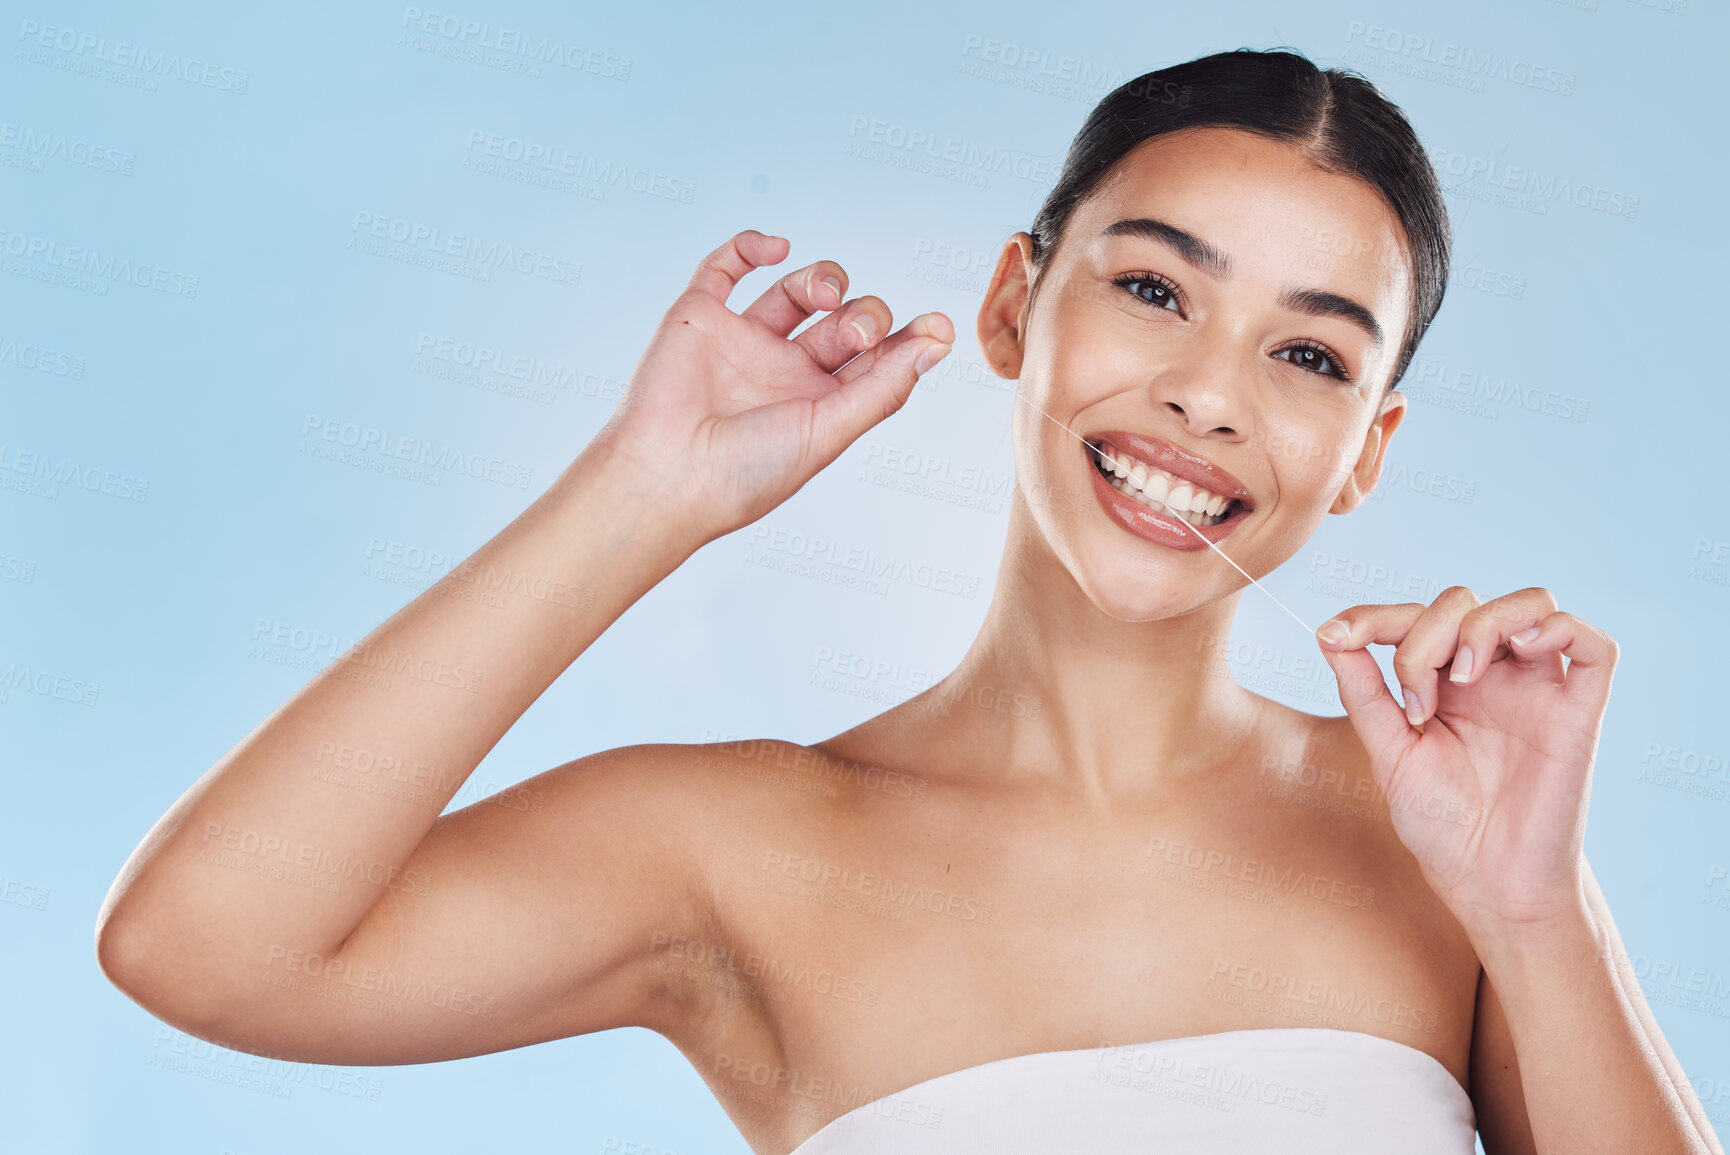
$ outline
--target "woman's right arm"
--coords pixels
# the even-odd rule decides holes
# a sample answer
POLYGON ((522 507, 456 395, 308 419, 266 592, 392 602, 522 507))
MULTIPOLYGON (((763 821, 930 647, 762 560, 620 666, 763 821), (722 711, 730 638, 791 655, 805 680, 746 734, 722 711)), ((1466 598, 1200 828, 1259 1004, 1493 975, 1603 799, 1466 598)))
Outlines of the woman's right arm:
POLYGON ((713 927, 687 821, 702 819, 671 747, 628 747, 582 759, 445 817, 439 813, 512 724, 619 615, 706 542, 752 522, 786 499, 869 427, 896 410, 954 337, 947 317, 928 313, 889 337, 890 311, 877 297, 845 301, 846 273, 827 260, 786 275, 740 314, 726 307, 731 287, 752 268, 784 260, 786 241, 748 230, 710 254, 657 329, 613 418, 546 492, 490 542, 317 675, 202 776, 153 827, 123 867, 97 919, 97 959, 110 980, 158 1018, 228 1047, 306 1061, 371 1064, 447 1060, 620 1025, 664 1026, 666 983, 655 980, 654 949, 713 927), (794 339, 787 335, 816 311, 832 311, 794 339), (503 606, 473 598, 485 589, 503 606))

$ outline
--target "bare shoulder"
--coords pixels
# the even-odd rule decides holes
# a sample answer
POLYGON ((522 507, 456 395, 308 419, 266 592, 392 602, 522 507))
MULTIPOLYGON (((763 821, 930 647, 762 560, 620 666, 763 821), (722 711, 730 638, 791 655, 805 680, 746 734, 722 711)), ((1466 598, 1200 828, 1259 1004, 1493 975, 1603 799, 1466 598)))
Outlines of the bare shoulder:
POLYGON ((1261 791, 1292 805, 1288 813, 1303 812, 1310 820, 1303 824, 1313 838, 1323 839, 1355 858, 1366 872, 1371 871, 1409 907, 1421 908, 1426 919, 1442 908, 1398 834, 1394 816, 1399 808, 1422 804, 1418 800, 1389 797, 1377 782, 1369 756, 1348 717, 1312 715, 1293 710, 1291 723, 1295 737, 1286 746, 1291 753, 1276 760, 1263 755, 1261 791))
POLYGON ((884 766, 873 761, 842 755, 813 744, 809 746, 778 738, 749 738, 685 747, 693 767, 766 786, 778 787, 779 794, 767 796, 784 802, 799 795, 809 800, 831 800, 848 806, 878 795, 922 800, 929 788, 928 778, 904 768, 884 766))
POLYGON ((1388 797, 1379 786, 1366 750, 1347 716, 1319 716, 1289 710, 1287 738, 1275 757, 1264 751, 1253 786, 1273 825, 1303 844, 1300 853, 1357 882, 1374 899, 1365 905, 1373 917, 1364 921, 1350 949, 1381 958, 1390 974, 1397 967, 1416 1002, 1440 1010, 1432 1034, 1416 1040, 1458 1074, 1465 1070, 1481 966, 1464 928, 1430 887, 1418 863, 1398 834, 1399 808, 1422 804, 1421 800, 1388 797))
POLYGON ((1263 728, 1270 736, 1252 753, 1256 763, 1250 768, 1259 794, 1275 795, 1298 806, 1345 817, 1354 817, 1385 825, 1387 802, 1375 784, 1368 755, 1347 716, 1314 715, 1271 701, 1264 701, 1270 723, 1263 728))
POLYGON ((567 762, 494 797, 501 804, 547 811, 551 837, 573 847, 595 842, 630 842, 628 857, 634 870, 670 870, 711 922, 720 916, 712 867, 791 828, 832 821, 827 814, 864 790, 923 792, 925 783, 916 777, 832 756, 794 742, 773 737, 687 744, 659 742, 616 747, 567 762))
POLYGON ((920 774, 858 760, 780 738, 747 738, 705 743, 648 743, 614 748, 567 763, 513 788, 519 798, 530 798, 550 817, 549 832, 591 872, 598 867, 594 846, 610 845, 617 892, 655 897, 664 912, 646 921, 640 911, 630 917, 657 1013, 646 1023, 681 1046, 701 1046, 706 1034, 761 1029, 762 1010, 737 991, 726 960, 745 957, 765 940, 797 933, 794 925, 763 926, 759 890, 777 867, 848 839, 848 831, 885 812, 885 799, 923 799, 930 785, 920 774))

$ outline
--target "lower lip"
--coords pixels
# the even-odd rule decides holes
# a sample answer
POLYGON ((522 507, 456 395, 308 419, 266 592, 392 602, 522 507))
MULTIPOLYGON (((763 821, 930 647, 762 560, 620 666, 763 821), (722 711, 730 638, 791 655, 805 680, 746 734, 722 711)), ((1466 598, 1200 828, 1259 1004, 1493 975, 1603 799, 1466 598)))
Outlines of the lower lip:
POLYGON ((1165 513, 1156 513, 1149 507, 1121 492, 1107 481, 1093 463, 1093 450, 1087 447, 1084 451, 1084 464, 1103 507, 1126 530, 1142 538, 1170 548, 1188 551, 1204 550, 1208 548, 1202 537, 1216 544, 1226 536, 1247 516, 1248 512, 1242 505, 1226 520, 1213 526, 1194 527, 1165 513))

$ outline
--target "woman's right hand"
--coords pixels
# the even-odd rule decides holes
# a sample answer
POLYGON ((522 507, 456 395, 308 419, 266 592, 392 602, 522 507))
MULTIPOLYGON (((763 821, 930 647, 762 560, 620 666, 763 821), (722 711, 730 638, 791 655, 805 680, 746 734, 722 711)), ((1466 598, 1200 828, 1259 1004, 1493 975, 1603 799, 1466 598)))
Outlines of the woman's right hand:
POLYGON ((728 309, 727 298, 739 279, 756 267, 778 264, 789 253, 789 240, 746 229, 708 256, 661 321, 634 371, 625 397, 596 439, 669 514, 680 519, 706 542, 750 524, 787 499, 863 433, 904 405, 919 375, 937 363, 954 343, 953 323, 942 313, 925 313, 892 335, 890 308, 874 295, 846 301, 847 273, 834 261, 820 261, 785 275, 740 314, 728 309), (794 338, 790 332, 818 310, 830 313, 794 338))

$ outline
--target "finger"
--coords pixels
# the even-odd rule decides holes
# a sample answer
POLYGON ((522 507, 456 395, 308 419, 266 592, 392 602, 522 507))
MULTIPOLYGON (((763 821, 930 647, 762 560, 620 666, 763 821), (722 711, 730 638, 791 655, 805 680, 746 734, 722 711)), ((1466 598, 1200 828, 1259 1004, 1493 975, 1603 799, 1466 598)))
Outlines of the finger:
MULTIPOLYGON (((927 349, 934 349, 938 346, 952 346, 956 334, 952 322, 943 312, 930 312, 918 316, 901 329, 880 340, 874 347, 855 358, 835 373, 836 378, 845 384, 875 372, 881 358, 892 355, 899 356, 900 346, 908 342, 923 343, 927 349)), ((901 358, 909 362, 916 359, 921 350, 915 349, 911 358, 901 358)), ((922 373, 928 370, 928 365, 915 371, 922 373)), ((949 348, 944 348, 941 353, 946 354, 949 348)))
POLYGON ((1510 636, 1509 643, 1522 660, 1536 660, 1549 655, 1567 658, 1569 663, 1565 672, 1565 693, 1582 708, 1590 709, 1594 715, 1601 713, 1608 701, 1614 668, 1619 656, 1619 645, 1603 630, 1571 614, 1558 610, 1543 617, 1536 626, 1510 636))
POLYGON ((892 314, 888 306, 879 298, 873 296, 860 298, 847 303, 792 338, 793 342, 799 345, 827 372, 832 373, 877 342, 882 335, 891 332, 892 314))
POLYGON ((847 274, 835 261, 819 261, 781 277, 740 314, 758 321, 782 337, 786 337, 817 310, 834 310, 842 304, 847 284, 847 274))
MULTIPOLYGON (((1449 680, 1468 685, 1478 683, 1494 662, 1514 652, 1507 644, 1510 637, 1526 630, 1545 616, 1556 611, 1556 601, 1549 590, 1541 587, 1530 587, 1491 600, 1466 615, 1461 624, 1460 647, 1455 656, 1449 680)), ((1556 657, 1556 672, 1559 680, 1561 673, 1560 659, 1556 657)))
POLYGON ((1377 784, 1392 797, 1392 783, 1381 780, 1380 767, 1397 765, 1409 746, 1420 739, 1420 732, 1413 727, 1386 684, 1382 671, 1373 654, 1362 648, 1330 649, 1324 645, 1324 657, 1335 674, 1341 701, 1376 771, 1377 784))
POLYGON ((954 339, 954 326, 943 313, 926 313, 845 365, 834 375, 841 385, 816 401, 811 442, 820 467, 827 465, 861 434, 896 411, 905 403, 919 376, 949 352, 954 339))
POLYGON ((1459 645, 1460 624, 1467 614, 1481 604, 1473 591, 1463 586, 1452 586, 1442 591, 1411 625, 1404 638, 1397 644, 1392 665, 1401 688, 1407 716, 1413 726, 1419 725, 1428 719, 1438 700, 1438 670, 1451 662, 1459 645))
POLYGON ((790 240, 751 230, 744 230, 704 258, 688 284, 687 291, 711 297, 724 305, 739 280, 755 268, 777 264, 785 258, 790 248, 790 240))
POLYGON ((1337 614, 1317 630, 1318 641, 1325 650, 1357 649, 1371 643, 1396 644, 1405 637, 1411 626, 1427 607, 1422 602, 1391 604, 1365 604, 1353 606, 1337 614), (1337 640, 1324 634, 1335 621, 1344 626, 1347 632, 1337 640))

